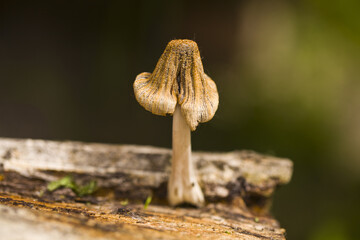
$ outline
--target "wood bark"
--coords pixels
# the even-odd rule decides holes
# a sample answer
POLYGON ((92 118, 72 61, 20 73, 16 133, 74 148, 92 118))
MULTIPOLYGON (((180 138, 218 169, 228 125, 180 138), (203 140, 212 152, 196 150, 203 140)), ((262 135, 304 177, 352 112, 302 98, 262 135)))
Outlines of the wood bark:
MULTIPOLYGON (((276 188, 289 182, 292 174, 292 162, 287 159, 263 155, 250 151, 236 151, 225 153, 193 152, 192 157, 195 163, 197 176, 207 202, 206 206, 198 209, 188 208, 171 208, 167 206, 166 197, 167 182, 171 166, 171 150, 149 146, 119 145, 73 142, 69 141, 65 142, 25 139, 10 139, 0 138, 0 234, 10 234, 9 229, 13 229, 25 234, 33 232, 29 229, 43 231, 39 224, 45 221, 44 228, 55 225, 54 239, 62 239, 67 236, 71 239, 90 239, 94 236, 98 239, 195 239, 201 235, 201 239, 213 239, 219 237, 223 239, 285 239, 284 231, 275 220, 270 217, 268 211, 273 193, 276 188), (68 189, 60 189, 53 192, 47 191, 46 184, 69 174, 80 184, 93 180, 97 181, 99 189, 91 196, 79 197, 68 189), (143 210, 143 202, 149 195, 153 196, 153 201, 147 210, 143 210), (130 203, 124 206, 120 203, 126 199, 130 203)), ((31 237, 22 239, 36 239, 31 237)))

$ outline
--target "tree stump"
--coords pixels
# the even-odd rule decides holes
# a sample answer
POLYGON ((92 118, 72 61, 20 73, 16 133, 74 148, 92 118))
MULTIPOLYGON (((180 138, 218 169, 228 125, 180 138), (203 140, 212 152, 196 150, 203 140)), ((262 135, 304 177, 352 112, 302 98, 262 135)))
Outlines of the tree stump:
POLYGON ((186 206, 172 208, 167 205, 166 194, 167 182, 171 164, 171 150, 149 146, 119 145, 73 142, 62 142, 26 139, 8 139, 0 138, 0 235, 6 239, 183 239, 285 239, 285 230, 280 227, 279 223, 270 216, 269 211, 272 195, 277 187, 288 183, 291 178, 293 167, 292 161, 286 159, 263 155, 250 151, 236 151, 224 153, 194 152, 192 157, 195 163, 199 183, 203 190, 207 203, 203 208, 193 208, 186 206), (80 196, 68 188, 60 188, 50 192, 47 187, 50 182, 58 180, 70 174, 77 184, 83 185, 90 181, 96 181, 98 188, 92 195, 80 196), (143 204, 152 195, 152 200, 149 206, 143 204))

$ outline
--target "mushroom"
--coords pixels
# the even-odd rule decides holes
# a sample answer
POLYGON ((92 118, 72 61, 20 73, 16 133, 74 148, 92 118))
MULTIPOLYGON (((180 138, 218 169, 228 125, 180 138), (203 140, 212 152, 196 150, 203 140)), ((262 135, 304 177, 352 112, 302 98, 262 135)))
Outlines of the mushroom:
POLYGON ((136 99, 142 107, 156 115, 173 115, 172 158, 172 166, 171 173, 168 184, 168 198, 169 204, 173 206, 186 203, 201 207, 204 203, 204 197, 197 180, 191 156, 191 131, 194 131, 199 123, 206 122, 212 119, 217 109, 219 99, 217 89, 215 83, 209 76, 204 73, 203 67, 198 47, 194 41, 188 40, 172 40, 168 44, 152 73, 145 72, 138 75, 133 85, 136 99))

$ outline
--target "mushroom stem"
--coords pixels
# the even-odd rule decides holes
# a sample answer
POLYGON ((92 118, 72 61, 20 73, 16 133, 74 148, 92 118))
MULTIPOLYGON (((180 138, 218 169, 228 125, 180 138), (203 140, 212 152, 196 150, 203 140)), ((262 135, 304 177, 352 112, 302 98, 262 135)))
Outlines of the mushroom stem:
POLYGON ((204 197, 200 187, 197 181, 191 156, 191 131, 184 118, 181 112, 180 106, 177 104, 173 116, 173 128, 172 145, 173 149, 172 162, 172 168, 168 186, 168 200, 170 205, 174 206, 185 202, 197 206, 201 206, 204 202, 204 197))

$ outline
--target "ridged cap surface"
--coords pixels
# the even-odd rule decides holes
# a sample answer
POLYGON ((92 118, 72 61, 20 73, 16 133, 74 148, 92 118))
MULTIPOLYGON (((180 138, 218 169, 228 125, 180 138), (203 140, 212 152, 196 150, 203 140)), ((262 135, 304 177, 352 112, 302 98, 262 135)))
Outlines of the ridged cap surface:
POLYGON ((217 89, 213 80, 204 73, 203 67, 198 47, 194 41, 188 40, 171 40, 168 44, 164 52, 161 56, 152 74, 145 72, 138 75, 133 85, 136 98, 140 105, 154 114, 161 115, 174 114, 176 104, 179 104, 184 118, 193 132, 200 122, 206 122, 212 119, 217 109, 219 100, 217 89))

